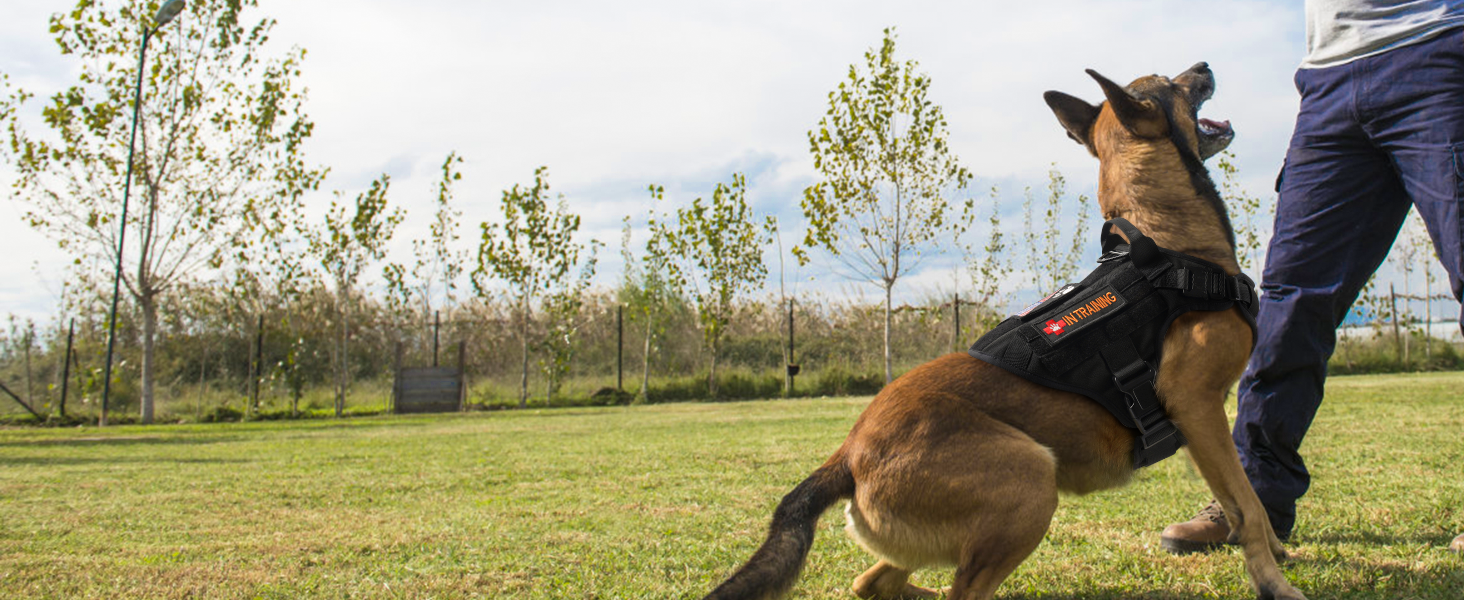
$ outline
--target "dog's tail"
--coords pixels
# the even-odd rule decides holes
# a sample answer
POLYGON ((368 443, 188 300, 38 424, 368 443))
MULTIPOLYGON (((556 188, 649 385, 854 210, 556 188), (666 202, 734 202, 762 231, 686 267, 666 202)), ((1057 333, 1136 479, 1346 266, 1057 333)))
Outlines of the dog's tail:
POLYGON ((851 496, 854 491, 854 479, 844 461, 836 459, 816 470, 783 498, 776 509, 765 541, 749 560, 730 577, 707 596, 704 600, 770 600, 781 597, 791 588, 801 571, 814 537, 816 525, 821 514, 839 499, 851 496))

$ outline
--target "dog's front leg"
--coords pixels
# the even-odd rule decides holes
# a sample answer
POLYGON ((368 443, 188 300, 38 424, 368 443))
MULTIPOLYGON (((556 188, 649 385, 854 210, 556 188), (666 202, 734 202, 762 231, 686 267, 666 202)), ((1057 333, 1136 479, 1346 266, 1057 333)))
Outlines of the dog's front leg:
POLYGON ((1238 453, 1229 434, 1226 417, 1223 411, 1224 392, 1192 390, 1171 392, 1166 404, 1175 423, 1188 440, 1189 453, 1216 498, 1221 504, 1233 531, 1237 532, 1244 551, 1247 571, 1260 599, 1306 600, 1304 595, 1289 584, 1277 565, 1277 557, 1284 558, 1284 550, 1272 529, 1263 508, 1240 463, 1238 453))

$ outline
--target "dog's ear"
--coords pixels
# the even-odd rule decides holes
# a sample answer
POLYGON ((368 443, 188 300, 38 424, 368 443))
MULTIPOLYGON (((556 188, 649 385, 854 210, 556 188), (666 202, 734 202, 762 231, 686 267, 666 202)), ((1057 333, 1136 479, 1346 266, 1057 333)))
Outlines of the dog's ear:
POLYGON ((1079 98, 1057 91, 1046 91, 1043 97, 1071 138, 1080 144, 1091 147, 1090 133, 1093 125, 1099 115, 1100 109, 1079 98))
POLYGON ((1139 136, 1152 138, 1165 136, 1168 132, 1168 122, 1159 106, 1152 100, 1141 100, 1136 98, 1121 86, 1089 68, 1086 73, 1098 82, 1116 116, 1122 125, 1132 133, 1139 136))

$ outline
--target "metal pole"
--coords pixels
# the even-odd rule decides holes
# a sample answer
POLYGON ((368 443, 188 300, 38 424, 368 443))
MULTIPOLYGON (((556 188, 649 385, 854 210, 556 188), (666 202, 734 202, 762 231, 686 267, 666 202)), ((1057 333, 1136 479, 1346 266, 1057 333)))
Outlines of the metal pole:
POLYGON ((107 347, 105 361, 101 416, 98 425, 106 427, 116 329, 116 316, 119 300, 127 215, 130 197, 135 147, 140 111, 145 59, 148 42, 154 30, 145 28, 140 51, 137 80, 135 88, 134 106, 129 144, 129 151, 124 188, 124 196, 121 217, 119 223, 119 236, 117 248, 117 263, 114 278, 114 290, 110 310, 107 347))
POLYGON ((401 393, 403 354, 403 343, 399 341, 395 343, 394 364, 394 373, 390 412, 394 414, 398 412, 401 393))
POLYGON ((69 389, 69 376, 73 353, 74 325, 74 318, 72 318, 69 325, 66 349, 66 353, 63 357, 63 368, 61 394, 59 405, 59 411, 60 417, 64 419, 66 415, 65 411, 65 407, 69 389))
POLYGON ((2 383, 0 383, 0 391, 2 391, 20 405, 28 412, 38 420, 43 420, 43 417, 36 412, 33 408, 2 383))
POLYGON ((954 341, 953 346, 958 349, 961 345, 961 314, 960 316, 961 301, 958 292, 954 296, 953 306, 954 312, 954 341))
POLYGON ((440 321, 440 311, 434 311, 433 338, 433 367, 435 368, 439 366, 439 343, 440 321))
POLYGON ((617 391, 623 391, 623 305, 617 305, 616 317, 617 333, 617 391))
POLYGON ((459 405, 459 411, 466 411, 467 386, 468 386, 465 367, 465 340, 460 340, 457 345, 458 363, 459 405))
POLYGON ((787 380, 788 396, 791 397, 795 391, 795 383, 796 375, 794 369, 796 362, 795 356, 794 327, 794 300, 790 298, 788 302, 788 351, 787 380))
POLYGON ((136 139, 140 112, 143 76, 145 71, 145 59, 148 42, 157 29, 174 19, 184 9, 184 2, 180 0, 168 0, 154 17, 155 26, 150 29, 144 28, 138 63, 138 73, 136 82, 126 175, 124 183, 124 198, 119 228, 119 236, 117 248, 117 264, 114 279, 114 291, 110 309, 108 339, 104 371, 104 386, 102 398, 102 410, 98 426, 105 426, 109 403, 112 363, 115 341, 116 318, 120 289, 120 280, 125 242, 125 230, 130 194, 136 139))
POLYGON ((262 312, 258 316, 255 343, 251 366, 251 403, 250 414, 257 414, 259 407, 259 386, 261 375, 262 351, 264 320, 264 316, 262 312))

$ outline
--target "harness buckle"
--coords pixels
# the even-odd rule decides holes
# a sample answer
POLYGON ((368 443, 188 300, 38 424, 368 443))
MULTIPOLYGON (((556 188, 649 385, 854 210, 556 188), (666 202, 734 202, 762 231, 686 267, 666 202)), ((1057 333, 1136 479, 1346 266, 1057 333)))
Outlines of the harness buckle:
POLYGON ((1140 424, 1141 431, 1144 429, 1141 416, 1152 411, 1158 407, 1157 398, 1153 390, 1153 383, 1156 376, 1152 367, 1145 362, 1140 361, 1127 366, 1113 375, 1113 380, 1118 389, 1126 395, 1130 400, 1128 408, 1136 423, 1140 424), (1144 396, 1149 396, 1149 401, 1147 407, 1144 396), (1139 393, 1147 389, 1147 393, 1139 393))
POLYGON ((1258 298, 1253 284, 1239 277, 1228 278, 1227 286, 1231 291, 1230 295, 1232 300, 1241 304, 1248 309, 1255 304, 1258 298))
POLYGON ((1212 300, 1231 299, 1227 288, 1226 281, 1232 279, 1222 274, 1213 273, 1207 270, 1200 270, 1188 268, 1181 268, 1178 272, 1180 292, 1183 296, 1206 300, 1212 300))

